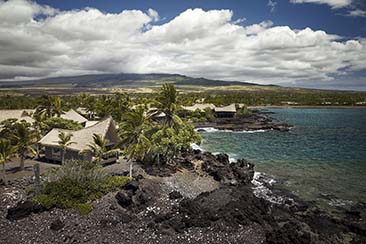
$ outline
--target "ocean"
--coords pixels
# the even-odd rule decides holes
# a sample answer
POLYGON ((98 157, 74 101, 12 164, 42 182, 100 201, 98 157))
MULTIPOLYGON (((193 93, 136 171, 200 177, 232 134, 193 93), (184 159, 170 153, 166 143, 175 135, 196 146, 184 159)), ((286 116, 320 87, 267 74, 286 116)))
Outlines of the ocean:
POLYGON ((324 208, 346 207, 359 202, 366 202, 366 108, 281 108, 268 110, 275 113, 270 116, 278 120, 294 125, 290 132, 267 131, 247 132, 222 132, 213 130, 201 133, 204 139, 201 146, 205 151, 226 153, 233 159, 244 158, 254 163, 257 172, 271 177, 278 187, 291 192, 304 200, 314 202, 324 208))

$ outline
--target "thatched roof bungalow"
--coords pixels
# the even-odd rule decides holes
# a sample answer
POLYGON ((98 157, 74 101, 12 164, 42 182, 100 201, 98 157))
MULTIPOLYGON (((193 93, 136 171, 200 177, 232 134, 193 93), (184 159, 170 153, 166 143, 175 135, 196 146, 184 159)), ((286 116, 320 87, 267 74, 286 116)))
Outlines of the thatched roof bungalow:
POLYGON ((217 117, 234 117, 236 113, 236 108, 235 104, 230 104, 230 105, 223 107, 215 107, 214 111, 217 117))
MULTIPOLYGON (((58 135, 62 132, 67 134, 71 133, 73 135, 70 142, 73 142, 67 148, 65 155, 65 160, 69 160, 74 159, 91 161, 93 159, 93 155, 80 153, 89 148, 89 145, 93 143, 93 135, 98 134, 109 141, 108 147, 112 148, 118 143, 118 139, 117 130, 114 122, 112 118, 107 118, 91 126, 82 129, 77 131, 73 131, 60 129, 53 129, 38 142, 45 148, 45 156, 48 161, 57 162, 61 162, 61 149, 58 143, 59 140, 58 135)), ((116 155, 112 155, 112 157, 105 158, 101 163, 107 163, 115 161, 118 159, 116 155)))

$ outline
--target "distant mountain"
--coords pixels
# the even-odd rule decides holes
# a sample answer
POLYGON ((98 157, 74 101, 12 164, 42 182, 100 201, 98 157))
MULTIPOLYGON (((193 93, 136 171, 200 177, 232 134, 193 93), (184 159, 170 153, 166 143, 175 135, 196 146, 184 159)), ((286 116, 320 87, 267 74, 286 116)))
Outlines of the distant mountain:
POLYGON ((6 81, 0 82, 0 88, 20 88, 43 87, 52 87, 67 88, 71 87, 80 88, 101 88, 124 87, 146 87, 160 85, 163 83, 173 83, 177 85, 202 86, 228 86, 232 85, 243 86, 253 86, 258 84, 244 82, 232 81, 213 80, 202 78, 194 78, 177 74, 145 74, 123 73, 118 74, 97 74, 49 78, 32 80, 18 81, 6 81))

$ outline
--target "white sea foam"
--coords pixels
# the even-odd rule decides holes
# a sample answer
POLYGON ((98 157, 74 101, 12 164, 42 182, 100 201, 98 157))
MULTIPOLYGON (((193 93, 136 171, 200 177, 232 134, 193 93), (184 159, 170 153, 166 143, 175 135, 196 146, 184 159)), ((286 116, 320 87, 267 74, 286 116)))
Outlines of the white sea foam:
POLYGON ((192 143, 191 146, 192 149, 195 150, 199 150, 203 152, 204 151, 203 148, 201 148, 198 144, 194 143, 192 143))
MULTIPOLYGON (((257 172, 255 172, 253 177, 252 184, 254 185, 253 190, 254 195, 259 198, 262 198, 272 203, 277 204, 282 204, 284 203, 286 199, 280 196, 273 194, 273 192, 265 185, 269 185, 271 186, 276 183, 275 179, 269 177, 263 173, 257 172)), ((291 200, 293 199, 288 199, 291 200)))
POLYGON ((333 199, 331 199, 329 203, 330 206, 336 207, 340 207, 349 206, 353 204, 353 202, 349 200, 333 199))
POLYGON ((195 131, 203 131, 209 133, 221 132, 232 133, 246 133, 250 134, 255 133, 262 133, 267 131, 269 130, 257 130, 247 131, 245 130, 241 131, 225 130, 221 130, 211 127, 207 127, 203 128, 196 128, 195 131))
POLYGON ((210 132, 218 132, 219 130, 212 127, 208 127, 204 128, 196 128, 195 131, 199 131, 210 132))
MULTIPOLYGON (((271 190, 267 187, 268 185, 273 186, 276 182, 276 180, 271 177, 269 177, 265 174, 260 172, 255 172, 251 183, 254 185, 253 190, 254 195, 259 198, 262 198, 272 203, 277 204, 283 204, 285 200, 283 197, 273 194, 271 190)), ((229 159, 230 163, 234 163, 238 160, 235 158, 239 155, 233 154, 229 154, 229 159)), ((194 143, 191 144, 192 149, 197 150, 204 151, 204 149, 198 145, 194 143)), ((212 152, 213 155, 217 155, 221 153, 222 152, 212 152)), ((293 199, 288 199, 291 200, 293 199)))

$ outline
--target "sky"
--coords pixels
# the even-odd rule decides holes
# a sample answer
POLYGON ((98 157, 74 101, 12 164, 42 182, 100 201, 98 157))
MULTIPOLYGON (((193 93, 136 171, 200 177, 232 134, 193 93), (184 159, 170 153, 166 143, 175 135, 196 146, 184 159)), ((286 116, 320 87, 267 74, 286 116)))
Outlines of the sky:
POLYGON ((106 73, 172 73, 213 79, 316 88, 337 89, 366 90, 366 0, 181 0, 177 1, 149 0, 43 0, 36 1, 19 0, 0 1, 0 81, 27 80, 50 77, 106 73))

